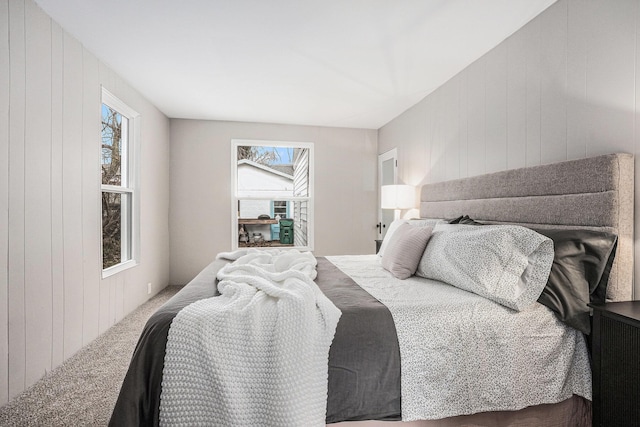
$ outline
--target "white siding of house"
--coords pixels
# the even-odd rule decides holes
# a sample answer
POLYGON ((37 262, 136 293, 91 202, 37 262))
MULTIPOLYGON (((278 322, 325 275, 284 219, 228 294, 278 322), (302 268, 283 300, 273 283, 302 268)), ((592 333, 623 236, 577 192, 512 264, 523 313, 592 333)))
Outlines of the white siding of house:
MULTIPOLYGON (((298 197, 305 197, 309 196, 309 150, 300 150, 299 154, 295 160, 294 173, 294 195, 298 197)), ((308 202, 295 202, 293 211, 294 227, 294 246, 304 247, 308 245, 308 228, 309 224, 308 219, 308 202)))
POLYGON ((284 196, 291 196, 293 189, 293 183, 291 178, 272 173, 266 170, 244 163, 238 166, 238 185, 237 189, 239 197, 246 197, 250 196, 257 197, 268 197, 270 198, 284 196), (262 191, 256 191, 255 188, 260 188, 262 191))

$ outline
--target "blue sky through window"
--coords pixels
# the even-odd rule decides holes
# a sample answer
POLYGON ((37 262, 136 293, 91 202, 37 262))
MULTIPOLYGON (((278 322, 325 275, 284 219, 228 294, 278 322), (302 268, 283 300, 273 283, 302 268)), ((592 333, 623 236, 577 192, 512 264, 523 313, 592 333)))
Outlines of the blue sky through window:
POLYGON ((271 164, 275 165, 288 164, 293 164, 293 153, 294 149, 291 147, 289 147, 263 146, 265 147, 256 147, 259 154, 268 153, 273 151, 277 152, 278 156, 271 164))

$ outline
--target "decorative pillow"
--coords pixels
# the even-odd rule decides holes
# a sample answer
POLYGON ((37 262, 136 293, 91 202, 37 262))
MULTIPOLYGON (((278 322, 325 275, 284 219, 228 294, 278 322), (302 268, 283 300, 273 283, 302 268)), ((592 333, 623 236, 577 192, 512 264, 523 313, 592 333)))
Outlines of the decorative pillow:
POLYGON ((406 223, 412 226, 422 227, 425 226, 433 227, 437 224, 445 221, 441 219, 423 219, 408 219, 410 220, 402 219, 394 220, 390 225, 381 244, 380 248, 378 252, 378 256, 382 257, 388 245, 388 243, 392 236, 400 225, 406 223))
POLYGON ((477 294, 513 309, 520 311, 535 302, 540 295, 548 279, 554 255, 553 242, 547 237, 527 228, 513 225, 488 225, 484 226, 437 224, 433 231, 431 239, 418 265, 416 275, 427 278, 438 280, 477 294))
POLYGON ((383 256, 386 249, 390 240, 397 229, 401 224, 407 224, 409 221, 402 219, 397 219, 392 222, 389 226, 381 244, 380 248, 378 251, 378 256, 381 257, 383 256))
POLYGON ((390 239, 385 252, 381 259, 382 266, 398 279, 405 279, 413 275, 424 252, 431 235, 433 227, 425 227, 413 226, 407 223, 403 223, 399 225, 390 239))
POLYGON ((590 334, 590 312, 589 303, 604 303, 605 299, 609 276, 614 259, 617 245, 617 236, 610 233, 589 230, 571 229, 536 229, 537 232, 550 238, 554 241, 555 254, 551 271, 547 284, 537 301, 554 311, 560 320, 586 334, 590 334))

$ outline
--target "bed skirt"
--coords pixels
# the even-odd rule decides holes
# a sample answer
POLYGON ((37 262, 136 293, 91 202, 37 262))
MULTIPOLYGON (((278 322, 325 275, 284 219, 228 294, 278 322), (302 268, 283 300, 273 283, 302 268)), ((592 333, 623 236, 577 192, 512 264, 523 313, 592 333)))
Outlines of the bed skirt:
POLYGON ((392 427, 396 426, 409 427, 450 427, 467 426, 518 427, 564 427, 568 426, 583 427, 592 427, 592 402, 575 394, 573 397, 555 404, 546 404, 529 407, 516 411, 499 411, 452 417, 439 420, 427 420, 398 423, 383 421, 360 421, 335 423, 327 426, 331 427, 392 427))

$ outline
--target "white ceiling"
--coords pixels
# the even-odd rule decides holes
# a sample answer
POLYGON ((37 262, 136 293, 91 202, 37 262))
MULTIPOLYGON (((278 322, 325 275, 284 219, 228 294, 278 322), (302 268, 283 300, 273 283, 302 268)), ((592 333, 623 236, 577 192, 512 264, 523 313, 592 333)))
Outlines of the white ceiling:
POLYGON ((557 0, 157 0, 35 0, 49 15, 99 58, 130 83, 169 117, 296 124, 377 129, 410 107, 532 19, 557 0))

